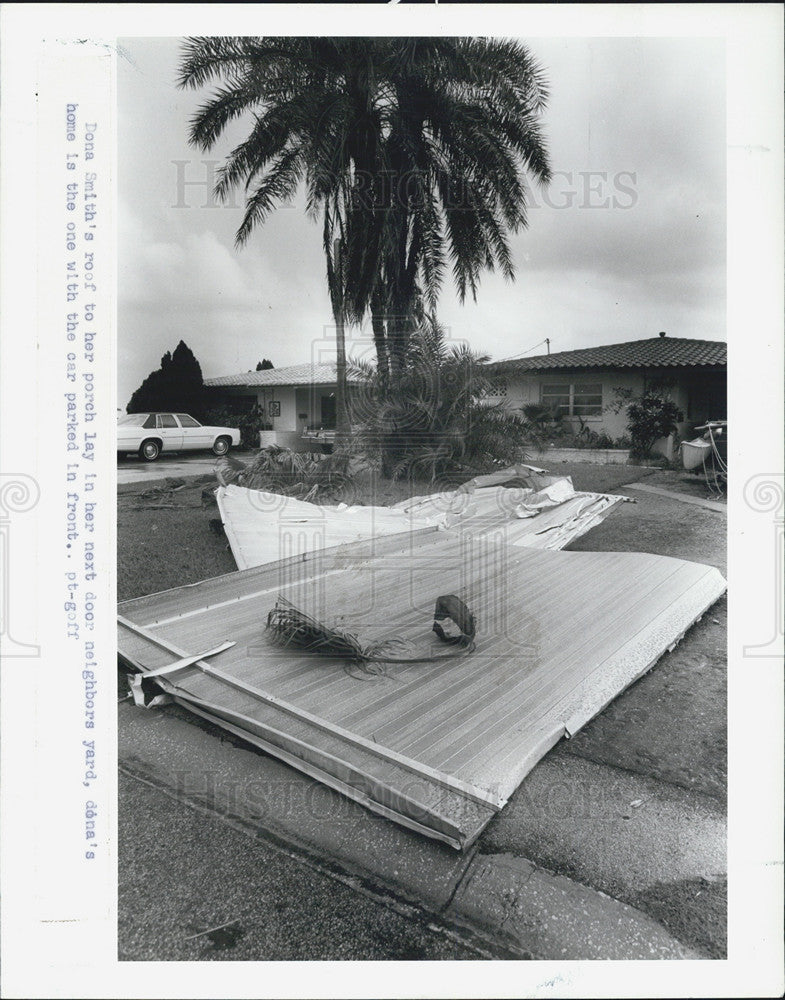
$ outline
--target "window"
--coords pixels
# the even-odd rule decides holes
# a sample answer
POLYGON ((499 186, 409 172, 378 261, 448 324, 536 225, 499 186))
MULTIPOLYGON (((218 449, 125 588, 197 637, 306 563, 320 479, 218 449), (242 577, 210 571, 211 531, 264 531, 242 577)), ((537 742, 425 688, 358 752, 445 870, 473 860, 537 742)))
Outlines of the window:
POLYGON ((542 383, 541 388, 541 401, 543 405, 557 408, 566 416, 599 416, 602 412, 602 383, 576 382, 562 382, 560 383, 542 383))
POLYGON ((561 384, 552 383, 554 384, 543 384, 541 387, 541 400, 542 404, 550 407, 557 408, 565 415, 570 415, 571 386, 569 383, 561 384))
POLYGON ((137 413, 135 414, 128 414, 121 416, 118 420, 118 426, 137 426, 145 428, 151 428, 155 427, 155 416, 147 413, 137 413))
POLYGON ((176 415, 179 420, 181 426, 190 428, 202 426, 194 418, 189 415, 185 414, 178 414, 176 415))
POLYGON ((157 422, 156 426, 159 428, 176 428, 178 426, 173 414, 157 414, 157 422))

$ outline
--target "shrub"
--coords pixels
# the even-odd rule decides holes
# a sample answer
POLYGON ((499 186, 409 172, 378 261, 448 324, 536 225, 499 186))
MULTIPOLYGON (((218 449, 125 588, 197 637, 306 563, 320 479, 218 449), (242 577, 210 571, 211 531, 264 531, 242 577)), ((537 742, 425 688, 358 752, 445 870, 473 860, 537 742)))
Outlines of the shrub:
POLYGON ((563 419, 563 413, 559 408, 537 403, 528 403, 521 408, 526 425, 526 438, 540 450, 553 439, 562 437, 566 432, 572 437, 571 427, 565 425, 563 419))
POLYGON ((611 408, 617 413, 624 407, 628 418, 627 428, 630 435, 630 445, 632 456, 640 458, 649 458, 654 441, 677 431, 677 423, 683 419, 683 413, 669 397, 670 383, 660 382, 649 385, 640 396, 636 396, 628 389, 615 389, 616 400, 611 408))
POLYGON ((491 381, 482 367, 488 358, 475 355, 464 346, 447 347, 439 324, 429 323, 411 337, 405 366, 392 387, 383 383, 371 366, 353 363, 351 373, 361 380, 361 386, 349 400, 350 421, 355 430, 345 447, 365 455, 371 464, 381 465, 383 473, 391 478, 434 478, 445 473, 459 471, 483 472, 524 460, 527 424, 523 416, 507 408, 504 403, 491 404, 484 401, 491 389, 491 381))
POLYGON ((241 434, 241 445, 246 448, 259 448, 259 431, 264 430, 272 430, 272 424, 265 420, 262 408, 256 405, 250 410, 241 414, 234 413, 227 406, 223 405, 209 410, 205 418, 204 423, 218 426, 237 427, 241 434))
POLYGON ((630 439, 626 436, 614 440, 606 431, 595 431, 579 417, 580 426, 577 432, 570 421, 564 419, 560 411, 538 404, 527 404, 521 408, 527 425, 527 441, 536 446, 540 451, 551 445, 557 447, 581 449, 610 449, 630 447, 630 439))

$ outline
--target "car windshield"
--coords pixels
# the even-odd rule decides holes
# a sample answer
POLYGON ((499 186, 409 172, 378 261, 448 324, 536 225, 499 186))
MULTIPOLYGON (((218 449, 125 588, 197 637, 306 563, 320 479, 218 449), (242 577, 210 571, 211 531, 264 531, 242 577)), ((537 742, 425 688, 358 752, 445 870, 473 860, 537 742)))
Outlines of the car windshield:
POLYGON ((126 414, 118 418, 118 426, 124 425, 131 426, 143 426, 149 415, 148 413, 136 413, 134 414, 126 414))

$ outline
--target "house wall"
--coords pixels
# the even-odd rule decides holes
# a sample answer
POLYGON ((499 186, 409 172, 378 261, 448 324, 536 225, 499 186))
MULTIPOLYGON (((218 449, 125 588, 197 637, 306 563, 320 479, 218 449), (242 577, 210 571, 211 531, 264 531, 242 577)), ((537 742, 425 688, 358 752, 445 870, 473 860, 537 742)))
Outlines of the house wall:
MULTIPOLYGON (((690 370, 670 369, 608 370, 600 371, 577 369, 573 370, 532 372, 504 376, 507 391, 505 396, 497 395, 489 397, 490 402, 504 402, 510 408, 517 409, 529 403, 541 403, 542 385, 568 382, 601 383, 603 412, 599 415, 582 417, 584 422, 592 431, 606 434, 615 439, 628 435, 626 411, 623 406, 617 414, 611 409, 616 397, 616 389, 628 390, 635 395, 641 394, 647 381, 667 374, 675 383, 669 394, 686 418, 677 425, 679 437, 691 437, 693 427, 705 417, 690 414, 690 397, 694 399, 696 386, 708 378, 721 379, 722 375, 713 374, 709 376, 690 370)), ((654 450, 672 457, 673 442, 664 438, 655 443, 654 450)), ((564 417, 576 431, 580 430, 580 420, 576 417, 564 417)))
MULTIPOLYGON (((637 394, 643 391, 643 372, 608 371, 600 372, 574 371, 515 374, 506 376, 507 388, 506 397, 490 397, 495 402, 504 401, 508 407, 517 409, 528 403, 541 403, 541 388, 543 384, 565 382, 601 382, 603 412, 596 416, 586 416, 582 419, 593 431, 606 433, 614 439, 625 435, 627 419, 623 411, 615 415, 609 409, 614 400, 616 388, 628 389, 637 394)), ((580 422, 577 417, 565 418, 577 432, 580 428, 580 422)))
POLYGON ((322 421, 322 397, 335 392, 335 384, 323 384, 314 386, 304 386, 226 387, 221 390, 224 397, 254 397, 258 406, 263 408, 266 420, 270 422, 275 433, 275 443, 282 447, 288 447, 295 451, 310 451, 313 445, 301 439, 302 432, 309 426, 320 426, 322 421), (270 416, 270 405, 273 401, 280 404, 280 416, 270 416))

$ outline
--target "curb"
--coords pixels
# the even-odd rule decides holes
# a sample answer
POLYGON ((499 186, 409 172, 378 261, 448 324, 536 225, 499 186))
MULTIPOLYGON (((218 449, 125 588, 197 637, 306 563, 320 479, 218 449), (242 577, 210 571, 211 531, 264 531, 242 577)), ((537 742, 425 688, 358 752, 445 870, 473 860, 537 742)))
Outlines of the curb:
POLYGON ((622 960, 699 958, 698 954, 676 941, 661 925, 632 907, 566 877, 553 874, 520 857, 504 854, 475 856, 449 909, 472 927, 481 926, 484 932, 531 958, 543 960, 622 960))
POLYGON ((338 869, 384 895, 399 897, 437 916, 441 921, 464 928, 511 957, 538 959, 669 959, 701 957, 674 939, 660 924, 634 908, 568 878, 551 873, 511 854, 462 854, 396 826, 268 756, 217 735, 208 725, 194 724, 182 709, 144 711, 124 702, 119 705, 119 761, 124 773, 149 783, 197 809, 206 810, 254 836, 261 836, 305 855, 328 871, 338 869))

